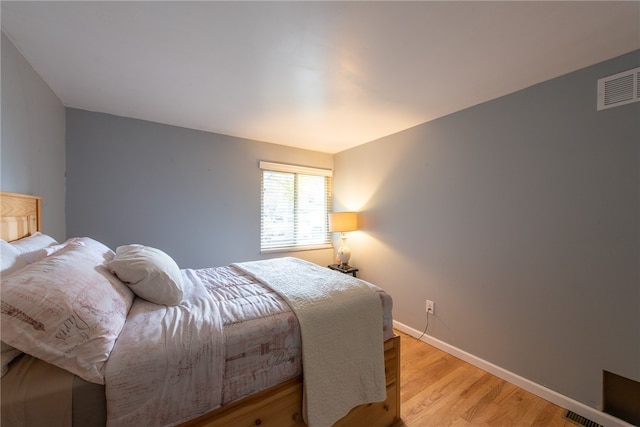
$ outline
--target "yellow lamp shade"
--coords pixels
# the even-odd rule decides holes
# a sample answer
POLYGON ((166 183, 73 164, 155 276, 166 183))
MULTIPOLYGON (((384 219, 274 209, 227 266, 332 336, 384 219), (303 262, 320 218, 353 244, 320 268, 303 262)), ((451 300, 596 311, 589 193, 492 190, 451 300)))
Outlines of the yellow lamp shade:
POLYGON ((340 212, 338 213, 331 213, 329 218, 330 222, 330 231, 335 232, 344 232, 357 230, 357 212, 340 212))

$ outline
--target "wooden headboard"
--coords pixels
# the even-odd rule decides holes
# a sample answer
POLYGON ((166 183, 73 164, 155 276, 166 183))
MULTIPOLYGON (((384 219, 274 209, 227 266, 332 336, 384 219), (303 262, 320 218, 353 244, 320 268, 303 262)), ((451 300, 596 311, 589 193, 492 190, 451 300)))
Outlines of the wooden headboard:
POLYGON ((42 197, 8 192, 0 192, 0 219, 1 223, 0 238, 6 241, 13 241, 31 235, 37 231, 41 231, 41 219, 42 197))

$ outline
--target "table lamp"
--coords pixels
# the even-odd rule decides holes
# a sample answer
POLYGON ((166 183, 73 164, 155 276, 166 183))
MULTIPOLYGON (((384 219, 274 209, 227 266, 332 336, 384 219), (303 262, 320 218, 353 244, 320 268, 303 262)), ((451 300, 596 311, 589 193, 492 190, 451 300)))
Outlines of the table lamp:
POLYGON ((340 260, 341 266, 344 269, 349 268, 348 264, 351 254, 351 250, 346 245, 346 232, 357 230, 357 212, 339 212, 339 213, 330 213, 330 231, 335 232, 341 232, 342 234, 341 238, 342 244, 337 253, 340 260))

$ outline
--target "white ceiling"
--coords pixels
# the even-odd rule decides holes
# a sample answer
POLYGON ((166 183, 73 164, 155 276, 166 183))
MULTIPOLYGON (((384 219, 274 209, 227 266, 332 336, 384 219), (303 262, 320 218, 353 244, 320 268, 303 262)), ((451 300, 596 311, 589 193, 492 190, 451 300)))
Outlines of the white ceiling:
POLYGON ((2 29, 66 106, 333 153, 338 152, 619 55, 640 48, 640 2, 542 2, 419 2, 382 1, 202 2, 166 1, 120 2, 17 2, 1 1, 2 29))

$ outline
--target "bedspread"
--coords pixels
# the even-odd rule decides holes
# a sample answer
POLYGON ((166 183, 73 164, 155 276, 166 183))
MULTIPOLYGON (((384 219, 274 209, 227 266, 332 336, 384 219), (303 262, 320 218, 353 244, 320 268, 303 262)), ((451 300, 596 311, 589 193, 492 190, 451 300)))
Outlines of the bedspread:
MULTIPOLYGON (((253 277, 232 266, 182 271, 186 298, 181 305, 173 307, 158 306, 137 298, 130 312, 123 330, 106 365, 105 377, 109 426, 131 425, 150 426, 174 425, 300 375, 302 371, 301 338, 299 322, 289 306, 277 293, 253 277), (195 372, 197 378, 187 378, 195 372)), ((384 340, 392 337, 392 299, 382 289, 368 284, 377 294, 383 308, 384 340)))
POLYGON ((108 426, 158 426, 171 425, 207 411, 220 404, 222 392, 224 349, 223 324, 217 302, 212 299, 199 278, 192 270, 182 271, 185 286, 183 302, 177 306, 158 305, 138 298, 134 301, 126 322, 106 365, 105 378, 108 418, 108 426))
POLYGON ((195 272, 201 279, 209 293, 219 304, 224 330, 225 345, 224 376, 222 396, 222 404, 227 404, 297 376, 301 374, 301 348, 299 324, 294 314, 284 300, 273 291, 260 283, 254 278, 230 266, 199 270, 195 272))

